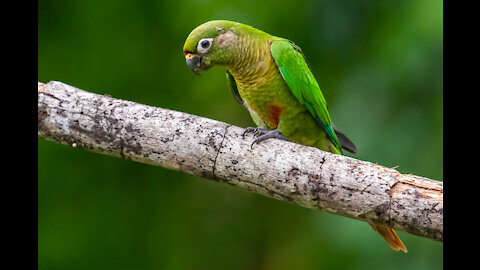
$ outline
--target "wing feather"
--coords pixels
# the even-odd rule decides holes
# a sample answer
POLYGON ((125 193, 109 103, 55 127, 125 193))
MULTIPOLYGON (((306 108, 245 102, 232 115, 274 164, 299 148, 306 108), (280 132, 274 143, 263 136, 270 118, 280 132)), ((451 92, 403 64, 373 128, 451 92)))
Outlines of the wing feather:
POLYGON ((342 154, 341 146, 339 141, 332 126, 330 116, 327 108, 327 104, 322 93, 300 48, 287 39, 277 39, 272 42, 271 47, 271 53, 273 58, 279 69, 282 76, 292 93, 302 105, 304 105, 325 131, 337 150, 342 154))

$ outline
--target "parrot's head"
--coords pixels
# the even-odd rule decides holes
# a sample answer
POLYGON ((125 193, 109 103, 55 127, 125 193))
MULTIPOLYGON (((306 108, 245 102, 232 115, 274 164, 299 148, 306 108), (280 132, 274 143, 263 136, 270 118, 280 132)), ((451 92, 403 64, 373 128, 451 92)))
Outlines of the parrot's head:
POLYGON ((191 71, 198 75, 202 71, 208 70, 210 68, 215 65, 226 65, 232 61, 232 55, 235 49, 239 31, 244 25, 239 23, 223 20, 216 20, 204 23, 193 30, 186 39, 183 49, 187 65, 191 71))

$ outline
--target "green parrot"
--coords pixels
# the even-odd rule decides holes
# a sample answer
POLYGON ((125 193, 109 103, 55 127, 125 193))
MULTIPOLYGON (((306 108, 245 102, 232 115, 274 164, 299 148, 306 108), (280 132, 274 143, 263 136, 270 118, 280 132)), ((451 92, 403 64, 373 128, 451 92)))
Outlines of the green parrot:
MULTIPOLYGON (((251 146, 269 138, 276 138, 290 141, 338 154, 343 154, 342 148, 353 153, 357 152, 355 145, 342 133, 335 128, 332 124, 325 99, 304 55, 299 47, 289 40, 271 35, 247 25, 227 20, 215 20, 204 23, 193 30, 186 39, 183 49, 187 64, 190 70, 196 74, 207 70, 215 65, 226 67, 227 81, 236 101, 246 107, 257 127, 247 127, 244 132, 254 132, 255 138, 251 146)), ((393 229, 386 227, 370 224, 375 231, 379 232, 394 250, 408 251, 393 229)))

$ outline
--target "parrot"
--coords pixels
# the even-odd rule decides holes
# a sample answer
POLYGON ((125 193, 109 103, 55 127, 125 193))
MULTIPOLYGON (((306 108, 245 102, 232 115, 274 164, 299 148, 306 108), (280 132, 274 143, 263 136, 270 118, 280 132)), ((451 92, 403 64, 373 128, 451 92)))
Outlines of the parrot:
MULTIPOLYGON (((275 138, 313 147, 336 154, 343 155, 343 149, 355 154, 357 150, 355 144, 332 124, 326 101, 306 59, 300 47, 290 40, 272 35, 248 25, 228 20, 212 20, 198 26, 190 32, 183 46, 183 51, 188 68, 197 75, 215 66, 220 66, 226 69, 227 83, 236 101, 247 109, 256 127, 247 127, 242 135, 252 131, 255 138, 250 146, 268 139, 275 138)), ((385 226, 370 224, 373 229, 381 235, 392 248, 397 251, 401 250, 406 253, 407 249, 393 229, 385 226)))

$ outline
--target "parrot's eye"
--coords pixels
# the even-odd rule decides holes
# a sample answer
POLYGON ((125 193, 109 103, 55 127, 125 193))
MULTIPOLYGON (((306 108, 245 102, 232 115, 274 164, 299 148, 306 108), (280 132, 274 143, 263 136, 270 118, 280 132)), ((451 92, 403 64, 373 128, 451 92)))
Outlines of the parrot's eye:
POLYGON ((198 42, 197 49, 198 52, 203 53, 207 52, 210 48, 212 46, 213 38, 206 38, 202 39, 198 42))

